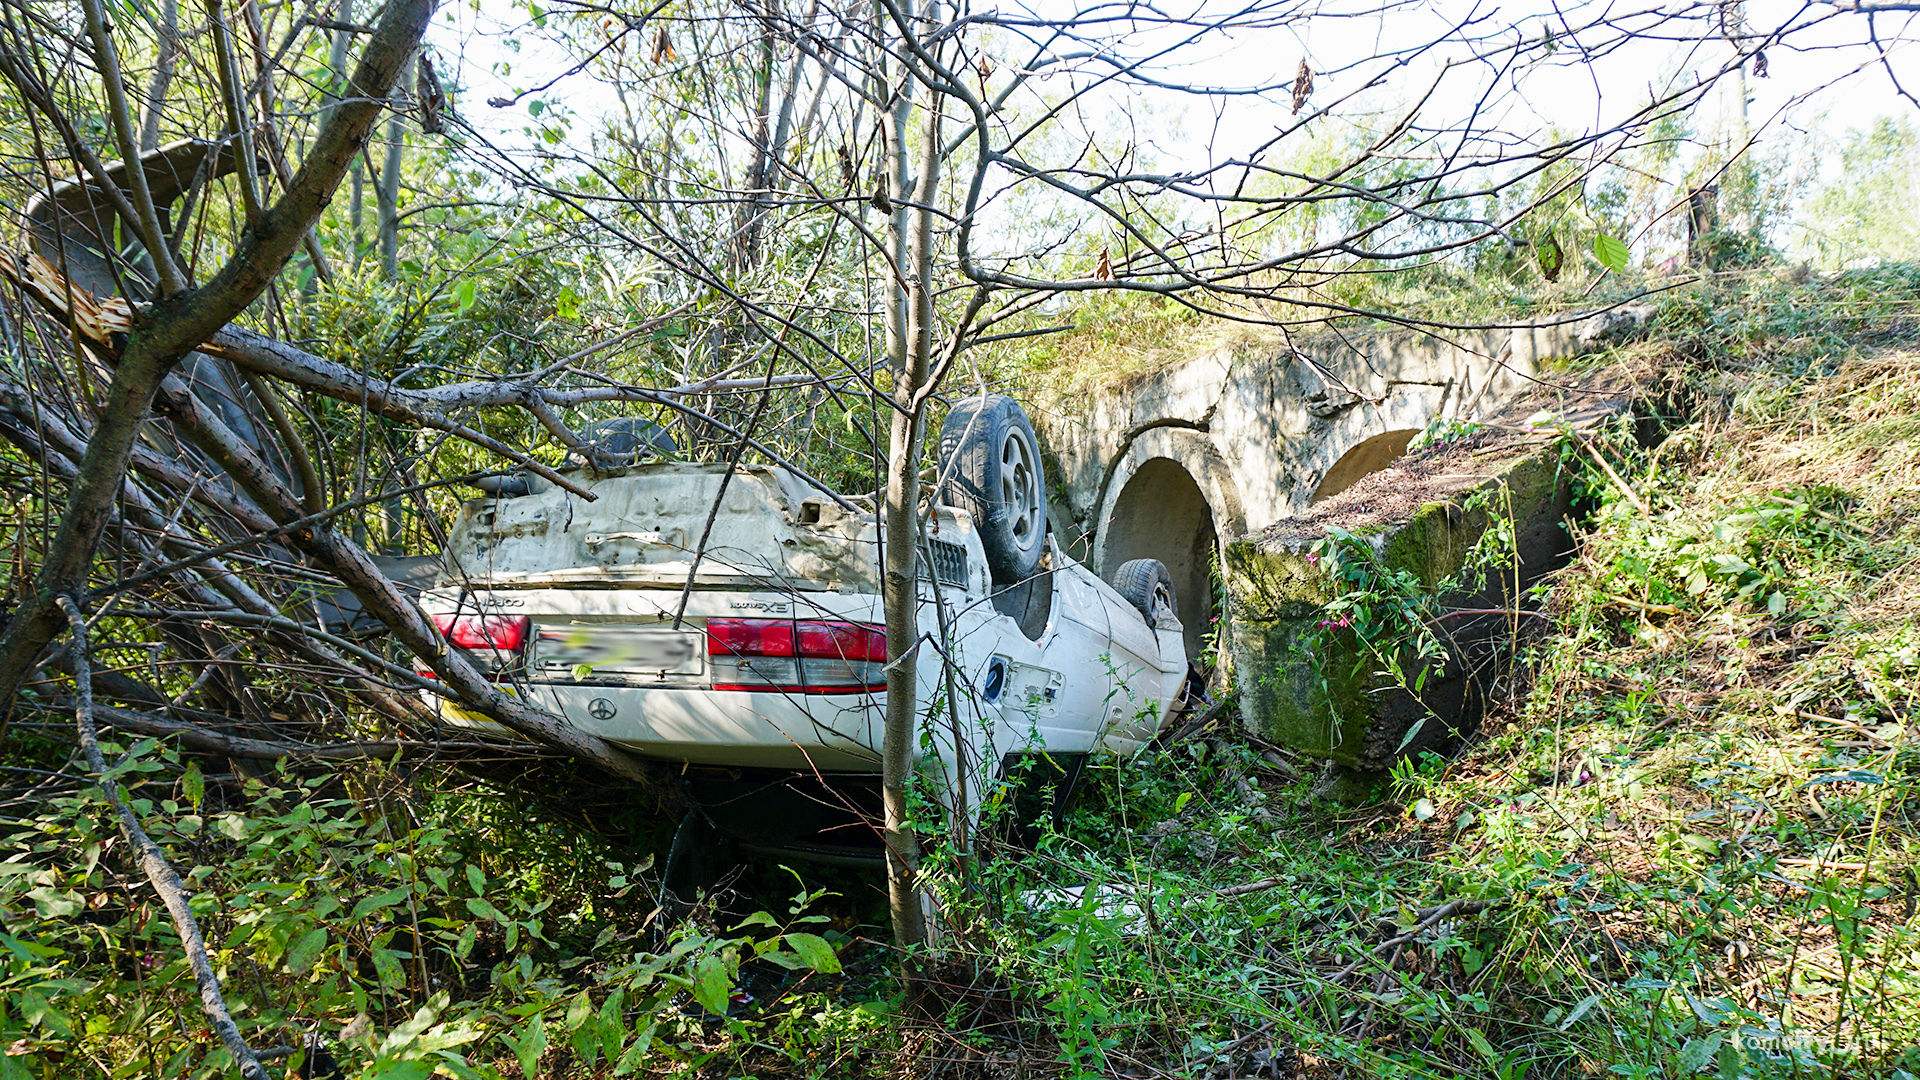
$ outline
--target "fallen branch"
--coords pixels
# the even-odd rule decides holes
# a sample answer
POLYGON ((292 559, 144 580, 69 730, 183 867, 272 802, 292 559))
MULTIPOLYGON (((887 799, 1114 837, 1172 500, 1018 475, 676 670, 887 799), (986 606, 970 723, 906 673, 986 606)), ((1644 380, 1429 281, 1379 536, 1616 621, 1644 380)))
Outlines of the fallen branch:
POLYGON ((1367 959, 1396 949, 1409 943, 1422 933, 1448 918, 1473 914, 1504 904, 1506 897, 1484 899, 1457 899, 1416 912, 1414 925, 1397 935, 1376 946, 1369 952, 1345 967, 1331 977, 1330 981, 1336 984, 1343 982, 1367 959))
POLYGON ((1225 887, 1214 891, 1213 896, 1224 898, 1238 896, 1271 889, 1289 883, 1279 878, 1270 878, 1248 883, 1225 887))
MULTIPOLYGON (((47 544, 36 576, 0 637, 0 709, 10 705, 44 648, 59 636, 62 622, 56 600, 83 587, 123 489, 132 448, 147 434, 146 418, 161 380, 215 331, 235 319, 265 293, 320 216, 387 104, 388 93, 417 47, 434 11, 435 0, 394 0, 384 6, 375 35, 365 44, 341 100, 326 111, 297 174, 283 187, 277 201, 249 221, 219 269, 197 286, 144 310, 140 329, 127 337, 98 406, 98 417, 52 541, 47 544)), ((73 134, 63 112, 15 56, 0 57, 0 70, 86 159, 88 173, 101 180, 107 173, 73 134)), ((115 208, 128 204, 113 183, 101 183, 102 192, 115 208)), ((6 714, 0 711, 0 736, 4 735, 6 714)), ((126 164, 140 176, 138 161, 126 164)), ((164 263, 164 251, 151 254, 164 263)))
POLYGON ((1550 620, 1554 617, 1546 612, 1527 609, 1481 608, 1457 609, 1441 613, 1433 618, 1431 622, 1438 622, 1452 618, 1478 616, 1499 616, 1510 617, 1527 616, 1550 620))
POLYGON ((340 761, 372 758, 390 762, 397 756, 414 757, 448 751, 489 751, 523 756, 552 756, 555 752, 538 744, 521 742, 402 740, 365 740, 313 744, 254 739, 231 735, 197 724, 165 719, 144 712, 94 703, 90 708, 97 723, 119 730, 159 738, 176 738, 185 746, 196 751, 240 759, 270 761, 282 759, 340 761))
POLYGON ((1171 746, 1179 743, 1203 730, 1218 720, 1232 705, 1235 699, 1230 695, 1224 695, 1214 702, 1194 720, 1183 724, 1166 737, 1162 746, 1171 746))
POLYGON ((146 835, 133 814, 121 800, 98 745, 93 703, 86 621, 71 597, 59 596, 55 601, 64 612, 73 638, 72 661, 77 692, 75 715, 79 741, 89 766, 99 780, 104 795, 118 817, 121 834, 137 854, 142 869, 169 912, 195 977, 204 1013, 246 1080, 271 1080, 268 1073, 250 1049, 226 1006, 199 927, 191 912, 184 886, 158 846, 146 835))
POLYGON ((1614 595, 1607 593, 1607 603, 1601 606, 1618 605, 1656 614, 1678 615, 1682 610, 1674 605, 1648 603, 1614 595))
POLYGON ((277 539, 292 532, 326 522, 344 513, 398 497, 439 487, 465 483, 484 476, 503 475, 497 470, 473 472, 413 485, 405 488, 386 490, 354 500, 335 504, 323 510, 241 539, 202 550, 153 569, 93 590, 91 596, 131 590, 165 578, 176 572, 253 545, 277 539))
POLYGON ((1649 506, 1615 470, 1602 453, 1587 439, 1577 433, 1569 433, 1570 437, 1589 454, 1600 467, 1619 492, 1646 518, 1651 520, 1653 516, 1649 506))
MULTIPOLYGON (((351 592, 366 612, 382 621, 401 645, 432 668, 434 690, 528 738, 560 750, 632 783, 667 808, 682 806, 683 792, 663 767, 601 739, 534 704, 506 693, 449 644, 416 603, 380 571, 359 546, 324 524, 290 533, 289 540, 316 568, 329 574, 351 592)), ((175 423, 177 431, 209 456, 278 525, 307 516, 304 505, 254 452, 175 379, 169 378, 155 397, 157 409, 175 423)), ((307 628, 304 632, 320 638, 323 632, 307 628)))

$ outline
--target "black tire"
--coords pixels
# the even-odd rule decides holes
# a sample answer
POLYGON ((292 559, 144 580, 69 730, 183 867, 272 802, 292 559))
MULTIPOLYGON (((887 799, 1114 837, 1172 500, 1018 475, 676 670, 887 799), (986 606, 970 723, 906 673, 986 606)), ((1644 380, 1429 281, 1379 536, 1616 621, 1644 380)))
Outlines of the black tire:
POLYGON ((938 459, 940 475, 946 478, 939 493, 946 504, 968 512, 979 530, 993 581, 1003 586, 1018 583, 1034 575, 1046 547, 1046 487, 1037 438, 1023 408, 1011 398, 997 394, 967 398, 953 405, 940 434, 938 459))
POLYGON ((1143 615, 1150 626, 1155 624, 1161 610, 1177 617, 1173 584, 1168 570, 1160 561, 1152 559, 1136 559, 1122 564, 1115 573, 1112 582, 1114 589, 1143 615))
MULTIPOLYGON (((588 447, 601 462, 617 465, 633 465, 650 456, 667 455, 677 451, 677 444, 665 427, 644 417, 613 417, 592 422, 581 433, 588 447)), ((581 460, 582 455, 576 451, 570 457, 581 460)))

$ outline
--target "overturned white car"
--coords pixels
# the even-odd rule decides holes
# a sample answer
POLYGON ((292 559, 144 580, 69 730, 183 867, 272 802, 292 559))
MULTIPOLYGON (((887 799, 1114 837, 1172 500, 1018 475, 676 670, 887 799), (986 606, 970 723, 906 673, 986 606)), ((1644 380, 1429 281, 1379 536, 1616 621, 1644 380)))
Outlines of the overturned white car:
MULTIPOLYGON (((751 847, 838 861, 878 859, 878 784, 886 662, 876 521, 870 501, 829 493, 778 467, 639 462, 572 474, 597 497, 589 502, 533 476, 517 476, 465 505, 449 536, 444 577, 420 601, 453 644, 467 650, 513 691, 629 751, 679 764, 697 813, 684 832, 695 844, 711 830, 751 847)), ((1048 534, 1038 445, 1023 410, 995 394, 959 403, 941 432, 941 503, 926 520, 920 563, 920 743, 924 768, 977 814, 983 789, 1025 753, 1073 766, 1095 750, 1134 753, 1169 719, 1189 678, 1187 657, 1166 571, 1153 559, 1121 566, 1113 587, 1061 553, 1048 534)), ((489 722, 443 702, 443 716, 456 725, 489 722)))

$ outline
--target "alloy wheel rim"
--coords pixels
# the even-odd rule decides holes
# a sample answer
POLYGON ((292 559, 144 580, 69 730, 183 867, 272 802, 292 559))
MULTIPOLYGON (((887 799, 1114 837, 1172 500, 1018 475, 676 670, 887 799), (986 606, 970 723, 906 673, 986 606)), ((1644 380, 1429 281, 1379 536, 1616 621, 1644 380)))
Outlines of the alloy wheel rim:
POLYGON ((1023 430, 1011 430, 1002 445, 1000 455, 1000 501, 1008 509, 1010 530, 1015 543, 1023 550, 1033 547, 1039 528, 1041 500, 1037 452, 1023 430))

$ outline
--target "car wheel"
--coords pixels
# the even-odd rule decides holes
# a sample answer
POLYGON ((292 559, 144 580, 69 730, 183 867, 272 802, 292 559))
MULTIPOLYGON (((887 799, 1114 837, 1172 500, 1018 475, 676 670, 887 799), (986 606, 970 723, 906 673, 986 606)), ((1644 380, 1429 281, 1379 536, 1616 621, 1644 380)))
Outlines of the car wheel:
POLYGON ((1160 561, 1152 559, 1137 559, 1122 564, 1116 572, 1112 582, 1115 591, 1142 613, 1150 626, 1155 624, 1162 609, 1170 615, 1176 614, 1173 584, 1168 570, 1160 561))
MULTIPOLYGON (((649 419, 629 416, 608 418, 592 422, 581 433, 589 452, 602 461, 616 465, 634 465, 649 456, 663 456, 678 452, 677 444, 665 427, 649 419)), ((586 464, 586 455, 574 450, 570 455, 570 461, 586 464)))
POLYGON ((944 503, 969 512, 979 530, 993 582, 1004 585, 1023 581, 1034 574, 1045 548, 1046 522, 1045 482, 1035 433, 1022 407, 1008 396, 994 394, 969 398, 956 403, 944 423, 939 440, 939 470, 945 480, 940 493, 944 503))

